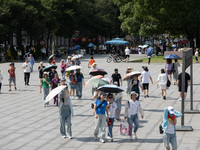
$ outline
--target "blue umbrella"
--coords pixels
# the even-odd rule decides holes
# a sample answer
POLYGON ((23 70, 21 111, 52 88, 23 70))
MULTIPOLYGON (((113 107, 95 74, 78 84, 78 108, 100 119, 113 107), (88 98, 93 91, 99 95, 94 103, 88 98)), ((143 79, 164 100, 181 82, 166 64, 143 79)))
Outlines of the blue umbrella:
POLYGON ((152 55, 154 51, 153 47, 149 47, 146 52, 147 56, 151 56, 152 55))
POLYGON ((81 48, 80 45, 76 45, 71 49, 74 50, 79 50, 81 48))
POLYGON ((116 38, 110 41, 105 42, 105 44, 110 45, 127 45, 130 43, 128 42, 120 39, 120 38, 116 38))
POLYGON ((42 71, 44 72, 44 71, 48 72, 51 71, 52 68, 56 69, 58 67, 55 65, 49 65, 45 67, 42 71))
POLYGON ((93 47, 95 45, 93 43, 89 43, 88 46, 89 47, 93 47))
POLYGON ((169 54, 165 56, 164 59, 180 59, 180 57, 178 55, 174 54, 169 54))

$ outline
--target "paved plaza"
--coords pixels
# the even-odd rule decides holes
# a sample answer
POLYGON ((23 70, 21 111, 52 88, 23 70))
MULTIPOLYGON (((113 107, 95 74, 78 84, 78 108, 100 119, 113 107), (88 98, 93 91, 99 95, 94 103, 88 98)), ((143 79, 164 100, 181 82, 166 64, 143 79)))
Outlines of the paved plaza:
MULTIPOLYGON (((181 102, 177 101, 178 97, 178 91, 177 86, 173 85, 167 91, 167 100, 162 100, 160 90, 156 85, 157 78, 160 73, 160 69, 164 67, 164 63, 153 63, 148 66, 153 79, 154 84, 150 84, 150 97, 144 99, 142 93, 140 100, 142 106, 144 110, 144 119, 140 119, 140 126, 137 133, 138 139, 136 140, 130 141, 128 137, 122 136, 119 134, 120 122, 115 122, 113 130, 114 142, 111 143, 108 139, 104 145, 98 141, 95 141, 93 133, 95 125, 94 124, 94 116, 91 107, 92 100, 91 87, 90 85, 83 88, 83 96, 81 100, 72 100, 74 111, 74 116, 72 119, 72 139, 62 139, 59 130, 59 122, 60 124, 58 109, 51 100, 49 107, 43 108, 42 95, 39 91, 39 77, 37 69, 39 65, 39 61, 34 64, 34 70, 30 77, 30 86, 25 86, 23 81, 24 77, 22 66, 22 62, 15 62, 16 69, 17 91, 15 91, 12 84, 12 92, 8 92, 8 73, 9 63, 0 63, 0 68, 3 72, 4 79, 3 80, 2 92, 0 95, 0 149, 5 150, 13 149, 18 150, 101 150, 163 150, 162 136, 159 132, 159 126, 162 120, 163 109, 171 104, 176 110, 181 111, 181 102)), ((185 114, 185 125, 189 125, 193 127, 193 132, 177 132, 177 136, 178 150, 200 150, 200 114, 185 114)), ((148 64, 142 63, 107 63, 106 60, 107 55, 93 55, 99 68, 105 69, 108 72, 107 77, 111 76, 114 71, 114 68, 118 68, 121 75, 124 75, 127 67, 133 67, 134 70, 143 71, 142 66, 148 64)), ((194 97, 194 109, 200 109, 200 80, 199 76, 200 72, 200 65, 195 63, 193 67, 194 71, 193 89, 194 97)), ((87 64, 90 57, 86 54, 81 61, 82 71, 85 77, 86 82, 89 78, 87 64)), ((124 109, 125 109, 124 105, 130 97, 123 94, 123 102, 121 119, 123 119, 124 109)), ((131 54, 131 60, 141 57, 144 57, 144 55, 131 54)), ((58 72, 60 76, 60 62, 61 58, 57 58, 58 72)), ((189 109, 190 105, 189 101, 185 103, 186 109, 189 109)), ((181 119, 178 117, 177 125, 181 125, 181 119)), ((123 82, 123 89, 126 89, 126 82, 123 82)), ((43 65, 47 65, 46 61, 43 65)), ((186 98, 189 99, 189 94, 186 98)))

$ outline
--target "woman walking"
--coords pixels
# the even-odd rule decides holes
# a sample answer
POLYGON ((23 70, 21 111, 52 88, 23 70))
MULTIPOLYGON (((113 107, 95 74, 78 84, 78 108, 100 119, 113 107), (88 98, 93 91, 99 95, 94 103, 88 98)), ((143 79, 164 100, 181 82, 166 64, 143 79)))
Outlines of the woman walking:
POLYGON ((74 99, 74 97, 76 86, 77 79, 76 75, 75 75, 73 70, 71 70, 68 77, 69 81, 69 92, 72 99, 74 99))
POLYGON ((67 66, 67 62, 65 65, 65 61, 66 60, 62 59, 60 64, 61 68, 62 79, 63 78, 65 78, 65 74, 67 66))
POLYGON ((174 65, 174 70, 173 74, 174 86, 177 82, 178 78, 179 71, 178 73, 178 68, 180 65, 178 61, 176 60, 178 59, 173 60, 176 62, 172 65, 174 65))
POLYGON ((42 71, 45 67, 44 65, 43 67, 43 62, 41 60, 40 65, 38 68, 39 74, 39 85, 41 82, 42 77, 43 79, 43 71, 42 71))
POLYGON ((173 64, 171 59, 167 59, 166 61, 165 68, 165 72, 169 75, 170 79, 170 83, 172 80, 172 76, 173 68, 173 64))
MULTIPOLYGON (((93 109, 95 117, 95 122, 94 137, 96 141, 97 139, 97 137, 99 132, 99 128, 101 128, 100 142, 105 143, 105 138, 106 122, 106 118, 105 111, 107 115, 108 117, 109 115, 108 114, 108 110, 107 106, 108 104, 106 100, 105 101, 106 95, 105 93, 100 93, 100 96, 95 100, 94 105, 94 109, 93 109)), ((108 118, 107 116, 107 121, 109 121, 109 117, 108 118)))
POLYGON ((182 113, 179 112, 174 110, 175 109, 171 106, 168 106, 170 107, 164 109, 163 114, 163 118, 162 127, 164 131, 163 137, 164 147, 166 150, 170 150, 169 144, 171 143, 172 147, 172 150, 177 150, 177 146, 176 131, 176 126, 175 128, 177 121, 176 117, 177 118, 182 116, 182 113))
POLYGON ((41 79, 40 88, 40 93, 43 93, 43 99, 42 97, 43 101, 43 107, 45 107, 49 105, 49 102, 46 103, 45 100, 47 96, 49 93, 49 85, 51 82, 49 76, 48 78, 48 73, 46 72, 43 73, 43 78, 41 79))
MULTIPOLYGON (((55 77, 51 80, 51 90, 52 90, 57 87, 59 86, 60 82, 60 80, 57 73, 55 73, 55 77)), ((57 107, 58 105, 58 96, 57 94, 54 98, 54 105, 55 103, 57 107)))
MULTIPOLYGON (((71 121, 71 117, 73 117, 73 108, 70 97, 69 98, 69 94, 68 87, 66 87, 63 91, 62 90, 60 94, 59 92, 58 99, 59 108, 60 120, 60 131, 62 138, 64 138, 68 137, 70 139, 72 138, 72 134, 71 127, 72 126, 71 121), (67 137, 66 134, 66 130, 65 125, 67 125, 67 137)), ((61 86, 68 86, 65 84, 65 80, 63 77, 61 80, 61 86)))
POLYGON ((159 85, 161 89, 161 93, 162 97, 160 98, 164 98, 162 99, 166 100, 166 94, 167 84, 168 78, 167 74, 166 74, 164 69, 161 69, 161 74, 159 74, 157 81, 157 88, 159 85))
MULTIPOLYGON (((126 80, 127 82, 127 86, 126 95, 129 95, 131 91, 130 82, 131 84, 132 79, 131 78, 126 80)), ((129 72, 133 71, 133 68, 129 67, 128 67, 126 71, 126 74, 131 73, 129 72)))
POLYGON ((136 140, 137 138, 136 133, 138 129, 139 125, 138 112, 138 110, 141 115, 142 120, 144 115, 144 114, 141 106, 139 101, 136 100, 136 97, 139 95, 134 91, 132 91, 130 95, 131 99, 131 100, 128 101, 125 106, 125 114, 124 119, 127 119, 129 125, 131 125, 130 133, 130 137, 131 141, 133 138, 132 134, 133 124, 134 122, 134 129, 133 134, 135 137, 136 140))
POLYGON ((140 91, 139 86, 143 92, 143 90, 142 83, 138 80, 138 76, 136 75, 134 75, 133 78, 133 80, 132 80, 130 85, 131 91, 135 91, 138 95, 136 99, 138 102, 140 95, 140 91))

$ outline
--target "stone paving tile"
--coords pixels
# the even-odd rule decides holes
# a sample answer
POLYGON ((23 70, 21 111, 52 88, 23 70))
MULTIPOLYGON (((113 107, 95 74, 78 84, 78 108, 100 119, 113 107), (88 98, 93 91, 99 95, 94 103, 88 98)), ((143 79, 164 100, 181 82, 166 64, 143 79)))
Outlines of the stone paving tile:
MULTIPOLYGON (((34 71, 31 75, 30 87, 24 85, 23 76, 23 69, 21 69, 22 62, 17 62, 16 64, 17 91, 13 90, 13 85, 11 92, 8 92, 8 85, 7 81, 8 77, 7 71, 9 63, 0 64, 0 68, 3 72, 4 79, 2 89, 2 94, 0 94, 0 149, 12 149, 27 150, 42 149, 57 150, 61 149, 74 150, 74 149, 87 150, 93 149, 102 150, 110 150, 114 149, 121 150, 130 150, 128 149, 143 150, 149 149, 156 150, 163 150, 162 135, 159 134, 158 126, 161 122, 163 109, 171 104, 176 109, 180 111, 181 109, 181 103, 177 101, 178 97, 177 87, 173 85, 167 91, 167 100, 163 101, 161 98, 160 89, 157 88, 156 81, 161 69, 165 65, 161 63, 148 65, 154 84, 150 84, 150 98, 143 98, 143 93, 141 93, 140 101, 144 111, 145 115, 143 120, 140 119, 140 126, 138 132, 138 139, 132 142, 126 137, 120 135, 119 130, 120 122, 115 122, 113 130, 114 142, 112 143, 108 140, 103 144, 93 139, 94 117, 91 108, 91 102, 93 101, 91 93, 91 86, 84 87, 82 100, 72 100, 74 111, 74 116, 72 119, 72 131, 73 137, 71 140, 67 139, 62 139, 59 132, 59 119, 58 108, 53 105, 53 102, 50 102, 50 107, 44 108, 42 106, 42 94, 39 93, 39 85, 37 67, 39 64, 37 61, 34 67, 34 71)), ((200 150, 200 128, 199 123, 200 119, 199 114, 185 114, 185 125, 190 125, 194 128, 194 132, 177 132, 178 149, 185 150, 191 149, 194 150, 200 150)), ((99 68, 104 68, 110 77, 113 72, 114 68, 119 68, 119 73, 123 76, 127 67, 129 66, 134 68, 134 70, 142 71, 142 66, 147 64, 141 63, 107 63, 104 55, 96 55, 94 56, 99 68)), ((194 95, 194 109, 200 109, 199 91, 200 89, 200 79, 196 78, 200 73, 200 68, 199 64, 194 64, 194 77, 195 77, 193 89, 194 95)), ((86 82, 89 78, 87 64, 90 56, 87 55, 81 60, 83 68, 83 72, 86 82)), ((121 118, 123 118, 124 110, 124 105, 129 98, 130 97, 124 95, 122 103, 122 113, 121 118)), ((185 108, 190 109, 190 103, 185 101, 185 108)), ((140 55, 131 55, 131 59, 134 59, 140 55)), ((126 89, 126 82, 123 82, 123 88, 126 89)), ((60 75, 60 67, 58 63, 58 72, 60 75)), ((180 118, 178 120, 178 126, 181 122, 180 118)), ((57 62, 59 62, 61 58, 58 58, 57 62)), ((189 89, 187 98, 189 98, 189 89)), ((43 65, 47 65, 46 61, 43 65)))

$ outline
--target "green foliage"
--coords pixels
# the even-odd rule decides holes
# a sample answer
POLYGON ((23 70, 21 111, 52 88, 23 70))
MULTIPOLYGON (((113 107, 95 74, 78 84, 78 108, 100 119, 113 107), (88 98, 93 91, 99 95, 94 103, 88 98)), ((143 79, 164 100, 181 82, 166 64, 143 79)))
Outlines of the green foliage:
POLYGON ((159 34, 168 33, 175 36, 178 35, 185 35, 191 40, 194 38, 198 38, 199 34, 200 24, 200 14, 198 6, 199 0, 195 1, 187 0, 183 1, 183 0, 154 0, 114 0, 117 5, 119 6, 120 10, 120 14, 119 18, 122 22, 121 27, 122 30, 127 33, 135 36, 140 35, 145 36, 149 36, 159 34))

